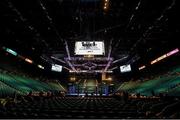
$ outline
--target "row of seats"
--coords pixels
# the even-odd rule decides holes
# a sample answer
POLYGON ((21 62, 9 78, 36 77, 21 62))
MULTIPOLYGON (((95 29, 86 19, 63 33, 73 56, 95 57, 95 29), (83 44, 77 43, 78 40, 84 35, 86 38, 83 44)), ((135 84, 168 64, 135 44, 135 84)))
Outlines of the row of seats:
POLYGON ((2 72, 2 69, 0 72, 0 87, 1 85, 0 93, 0 97, 5 96, 10 96, 15 93, 17 94, 26 95, 30 93, 31 92, 41 92, 39 91, 46 92, 62 91, 66 91, 65 90, 60 84, 51 82, 52 83, 47 83, 37 80, 36 80, 29 78, 21 76, 16 75, 11 73, 6 72, 2 72))
POLYGON ((83 118, 112 118, 110 119, 121 118, 127 119, 134 118, 170 118, 174 115, 176 119, 180 117, 178 115, 180 111, 177 111, 173 110, 175 105, 179 106, 180 101, 178 100, 165 101, 157 99, 132 99, 128 100, 125 102, 116 99, 112 97, 23 97, 23 101, 22 99, 20 99, 21 101, 16 103, 16 104, 11 103, 6 105, 4 109, 0 109, 1 118, 67 118, 74 118, 78 119, 83 118), (170 110, 172 111, 167 115, 163 115, 170 110))
MULTIPOLYGON (((171 95, 173 95, 173 92, 176 93, 178 93, 179 89, 180 88, 174 89, 172 92, 172 88, 176 87, 179 83, 180 85, 180 79, 179 70, 178 72, 176 71, 180 69, 177 69, 175 70, 170 73, 167 74, 169 75, 164 75, 157 77, 156 78, 144 81, 132 81, 126 82, 120 85, 118 89, 116 90, 119 91, 128 91, 130 93, 135 94, 140 93, 142 95, 148 96, 152 96, 152 92, 153 92, 157 95, 161 93, 165 93, 171 95)), ((175 95, 177 94, 174 94, 175 95)))
POLYGON ((7 95, 10 96, 14 96, 14 93, 18 93, 19 92, 19 94, 23 95, 23 93, 22 93, 15 89, 7 85, 0 81, 0 96, 3 97, 7 97, 7 95))

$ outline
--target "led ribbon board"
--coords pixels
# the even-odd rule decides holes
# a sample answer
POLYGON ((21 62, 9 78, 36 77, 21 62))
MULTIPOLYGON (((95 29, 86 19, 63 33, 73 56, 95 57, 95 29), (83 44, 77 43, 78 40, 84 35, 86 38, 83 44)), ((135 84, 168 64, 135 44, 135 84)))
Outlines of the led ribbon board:
POLYGON ((33 61, 27 58, 26 57, 25 61, 31 64, 33 63, 33 61))
POLYGON ((153 64, 159 61, 161 61, 161 60, 166 58, 170 56, 179 52, 179 49, 177 48, 173 50, 168 53, 163 55, 152 61, 151 60, 151 64, 153 64))
POLYGON ((7 48, 5 50, 9 53, 15 56, 17 56, 17 53, 11 49, 7 48))
POLYGON ((177 49, 173 50, 166 54, 168 56, 170 56, 174 54, 179 52, 179 51, 178 47, 177 49))

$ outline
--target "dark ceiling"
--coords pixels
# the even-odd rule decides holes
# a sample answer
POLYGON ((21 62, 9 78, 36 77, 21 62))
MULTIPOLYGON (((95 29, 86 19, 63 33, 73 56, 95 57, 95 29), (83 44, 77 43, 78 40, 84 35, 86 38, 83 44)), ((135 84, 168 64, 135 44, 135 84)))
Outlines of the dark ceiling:
MULTIPOLYGON (((1 20, 0 25, 1 40, 0 45, 15 49, 19 53, 23 55, 28 56, 39 62, 42 56, 48 57, 53 55, 59 59, 62 59, 67 56, 67 49, 64 47, 68 44, 70 55, 74 57, 74 47, 75 41, 88 41, 97 40, 105 42, 106 56, 108 56, 109 50, 112 49, 110 56, 114 58, 114 60, 121 59, 122 60, 116 64, 122 64, 139 60, 141 63, 149 60, 156 56, 173 49, 179 47, 180 22, 179 15, 180 15, 179 10, 178 0, 109 0, 109 7, 105 10, 103 9, 105 0, 1 0, 0 5, 0 16, 1 20), (127 58, 123 62, 123 60, 123 56, 127 58)), ((114 63, 112 67, 117 66, 114 63)))

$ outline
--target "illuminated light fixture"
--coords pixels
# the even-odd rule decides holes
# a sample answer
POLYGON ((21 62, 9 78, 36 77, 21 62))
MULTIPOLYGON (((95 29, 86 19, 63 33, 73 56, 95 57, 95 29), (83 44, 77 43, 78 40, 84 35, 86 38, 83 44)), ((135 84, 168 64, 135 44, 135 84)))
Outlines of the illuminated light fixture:
POLYGON ((139 66, 139 70, 141 70, 147 67, 144 65, 140 67, 139 66))
POLYGON ((107 73, 113 73, 113 71, 111 70, 107 71, 105 72, 107 73))
POLYGON ((71 81, 75 81, 77 79, 75 77, 71 77, 70 79, 71 81))
POLYGON ((26 57, 25 61, 31 64, 33 63, 33 61, 27 58, 26 57))
POLYGON ((102 73, 102 75, 101 80, 104 81, 112 81, 112 77, 108 77, 107 79, 106 74, 107 73, 102 73))
POLYGON ((85 58, 93 58, 95 56, 93 55, 84 55, 85 58))
POLYGON ((103 6, 104 10, 108 10, 107 9, 109 5, 109 0, 105 0, 104 3, 104 8, 103 6))
MULTIPOLYGON (((7 52, 15 56, 17 56, 17 52, 13 51, 12 49, 6 48, 5 47, 6 52, 7 52)), ((3 49, 4 49, 4 48, 3 47, 3 49)))
POLYGON ((173 50, 166 54, 167 56, 171 56, 172 55, 179 52, 179 49, 177 48, 174 50, 173 50))
POLYGON ((113 79, 110 77, 108 78, 106 79, 110 81, 113 79))
POLYGON ((106 73, 102 73, 102 80, 105 80, 106 78, 106 73))
POLYGON ((69 70, 70 73, 73 73, 75 71, 69 70))
POLYGON ((38 68, 43 69, 45 68, 41 65, 38 65, 38 68))

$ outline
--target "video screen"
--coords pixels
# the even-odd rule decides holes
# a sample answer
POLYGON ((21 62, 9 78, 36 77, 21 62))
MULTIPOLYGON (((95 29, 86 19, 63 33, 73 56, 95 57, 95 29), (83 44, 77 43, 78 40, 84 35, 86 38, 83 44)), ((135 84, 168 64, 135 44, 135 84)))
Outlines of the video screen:
POLYGON ((104 55, 105 50, 104 49, 104 42, 100 41, 79 41, 75 43, 75 55, 104 55))
POLYGON ((120 70, 122 73, 126 72, 130 72, 131 71, 131 67, 129 63, 128 65, 126 65, 120 66, 120 70))
POLYGON ((62 70, 62 66, 61 65, 53 64, 51 68, 51 70, 57 72, 61 72, 62 70))

